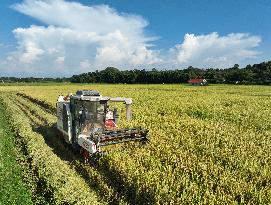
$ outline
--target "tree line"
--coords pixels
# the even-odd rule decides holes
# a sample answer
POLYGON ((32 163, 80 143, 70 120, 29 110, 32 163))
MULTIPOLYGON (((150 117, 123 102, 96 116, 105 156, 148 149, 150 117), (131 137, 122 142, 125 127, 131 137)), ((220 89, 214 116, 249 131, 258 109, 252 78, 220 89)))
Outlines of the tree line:
POLYGON ((143 84, 151 83, 155 84, 166 83, 166 84, 173 83, 186 83, 189 79, 202 78, 206 79, 209 83, 244 84, 254 84, 271 85, 271 61, 263 62, 259 64, 249 65, 243 68, 239 68, 239 64, 236 64, 232 67, 225 69, 211 68, 207 69, 203 69, 197 68, 190 66, 186 69, 166 70, 158 70, 154 68, 150 70, 141 69, 127 70, 122 71, 116 68, 112 67, 107 67, 106 69, 99 71, 97 70, 93 72, 83 73, 78 75, 74 75, 69 78, 64 77, 62 78, 38 78, 30 77, 26 78, 6 77, 0 77, 0 83, 12 83, 17 82, 21 83, 50 82, 61 82, 84 83, 121 83, 134 84, 138 83, 143 84))
POLYGON ((57 82, 70 82, 71 80, 71 78, 65 78, 67 77, 59 78, 46 78, 30 77, 19 78, 15 77, 0 77, 0 83, 40 83, 57 82))
POLYGON ((78 75, 73 75, 70 80, 71 82, 76 83, 125 83, 129 84, 142 83, 142 84, 151 83, 157 84, 164 83, 186 83, 189 79, 202 78, 206 79, 209 83, 244 84, 256 84, 271 85, 271 61, 267 62, 263 62, 259 64, 249 65, 243 68, 239 68, 239 64, 235 64, 232 68, 222 69, 215 68, 203 69, 195 68, 191 66, 185 69, 167 70, 158 70, 154 68, 152 70, 148 71, 144 69, 142 70, 137 69, 131 70, 120 71, 119 69, 112 67, 107 67, 106 69, 99 71, 85 73, 78 75))

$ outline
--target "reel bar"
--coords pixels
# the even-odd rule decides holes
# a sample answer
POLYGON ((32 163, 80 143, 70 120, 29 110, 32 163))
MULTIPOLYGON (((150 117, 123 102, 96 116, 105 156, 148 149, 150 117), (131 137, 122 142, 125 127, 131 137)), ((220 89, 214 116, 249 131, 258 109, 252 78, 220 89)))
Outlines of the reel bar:
POLYGON ((143 129, 139 130, 135 129, 128 129, 124 130, 108 131, 107 131, 103 134, 106 134, 98 137, 99 146, 105 146, 113 144, 117 144, 125 142, 141 140, 147 140, 147 136, 148 130, 143 129))
POLYGON ((100 143, 99 146, 104 146, 118 144, 128 142, 140 140, 146 140, 146 137, 138 137, 140 138, 135 138, 126 140, 114 141, 110 141, 107 143, 100 143))

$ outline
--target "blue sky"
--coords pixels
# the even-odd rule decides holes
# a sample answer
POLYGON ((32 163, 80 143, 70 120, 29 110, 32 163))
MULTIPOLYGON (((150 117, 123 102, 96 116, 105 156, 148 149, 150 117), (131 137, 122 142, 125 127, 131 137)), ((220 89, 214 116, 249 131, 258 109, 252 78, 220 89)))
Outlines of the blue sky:
POLYGON ((0 66, 1 76, 68 76, 79 73, 102 69, 108 66, 114 66, 121 69, 148 68, 170 69, 185 68, 190 65, 203 68, 214 67, 229 67, 236 63, 242 65, 257 63, 271 59, 271 1, 264 0, 252 1, 233 1, 201 0, 203 1, 175 0, 154 1, 132 0, 127 1, 121 0, 110 1, 90 0, 73 1, 55 0, 26 0, 22 1, 14 0, 2 0, 0 4, 0 66))

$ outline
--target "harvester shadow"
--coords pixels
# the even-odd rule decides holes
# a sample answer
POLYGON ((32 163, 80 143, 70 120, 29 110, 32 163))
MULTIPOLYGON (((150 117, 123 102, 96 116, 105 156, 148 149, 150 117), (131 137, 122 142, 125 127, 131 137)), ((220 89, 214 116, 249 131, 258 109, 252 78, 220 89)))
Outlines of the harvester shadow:
POLYGON ((71 148, 64 140, 60 135, 56 127, 56 124, 50 126, 46 124, 42 126, 33 125, 33 131, 42 135, 44 139, 46 144, 51 147, 53 152, 59 157, 63 160, 67 161, 85 181, 91 189, 94 189, 100 197, 105 199, 109 204, 120 204, 122 200, 132 204, 155 204, 154 193, 151 193, 146 190, 139 190, 135 183, 127 183, 124 179, 117 167, 113 167, 110 163, 106 156, 101 159, 97 161, 92 161, 89 165, 85 165, 82 158, 79 154, 73 152, 71 148), (104 185, 103 185, 97 180, 95 176, 91 176, 87 169, 94 169, 99 172, 107 186, 113 189, 113 193, 110 194, 110 196, 104 197, 109 194, 104 185))

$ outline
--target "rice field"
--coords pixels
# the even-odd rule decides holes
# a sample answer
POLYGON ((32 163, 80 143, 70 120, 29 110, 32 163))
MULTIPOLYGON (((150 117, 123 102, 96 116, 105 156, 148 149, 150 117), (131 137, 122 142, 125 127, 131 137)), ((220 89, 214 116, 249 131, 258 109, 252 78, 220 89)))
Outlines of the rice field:
POLYGON ((20 152, 18 156, 24 175, 23 182, 32 185, 27 187, 31 193, 33 203, 64 204, 268 204, 271 199, 271 86, 213 85, 203 87, 196 87, 185 85, 132 85, 76 84, 34 84, 32 85, 13 85, 0 87, 0 98, 9 119, 9 123, 15 136, 15 145, 20 152), (133 121, 127 122, 121 117, 119 127, 133 127, 142 126, 150 130, 150 142, 145 145, 134 143, 113 146, 109 149, 109 153, 94 165, 83 163, 79 155, 72 152, 63 139, 57 134, 55 109, 56 101, 59 95, 73 93, 81 89, 90 89, 97 90, 104 96, 133 97, 133 121))

